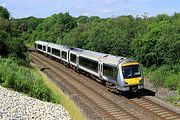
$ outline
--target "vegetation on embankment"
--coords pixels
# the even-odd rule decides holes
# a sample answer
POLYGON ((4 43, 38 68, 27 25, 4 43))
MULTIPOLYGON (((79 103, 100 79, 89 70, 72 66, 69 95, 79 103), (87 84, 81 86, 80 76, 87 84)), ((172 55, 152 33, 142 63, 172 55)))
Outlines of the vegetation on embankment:
POLYGON ((50 89, 44 84, 41 75, 37 76, 36 73, 35 69, 34 69, 30 67, 28 68, 23 66, 19 66, 17 62, 10 58, 9 59, 0 57, 0 85, 5 86, 3 87, 11 88, 17 91, 22 92, 31 96, 39 99, 42 100, 55 102, 55 99, 50 89))
POLYGON ((145 77, 148 78, 148 79, 154 86, 157 90, 160 88, 167 88, 172 91, 177 91, 179 95, 179 96, 172 96, 166 97, 166 100, 173 103, 174 104, 180 106, 180 72, 179 73, 180 69, 180 65, 176 64, 178 65, 169 66, 171 65, 163 65, 159 67, 155 66, 153 66, 149 68, 145 68, 143 69, 145 77))
POLYGON ((65 95, 64 95, 62 91, 43 74, 35 68, 33 67, 29 67, 19 66, 17 62, 10 58, 9 59, 0 57, 0 85, 26 94, 29 96, 34 97, 41 100, 60 104, 64 106, 66 108, 72 119, 84 120, 85 118, 83 114, 81 113, 79 108, 65 95))
POLYGON ((180 66, 178 65, 172 65, 174 66, 167 65, 163 65, 157 68, 155 65, 153 68, 153 66, 147 69, 148 68, 143 68, 145 77, 149 78, 149 79, 157 89, 159 87, 169 88, 171 90, 177 90, 179 87, 180 80, 179 77, 180 79, 180 74, 179 69, 180 71, 180 66))

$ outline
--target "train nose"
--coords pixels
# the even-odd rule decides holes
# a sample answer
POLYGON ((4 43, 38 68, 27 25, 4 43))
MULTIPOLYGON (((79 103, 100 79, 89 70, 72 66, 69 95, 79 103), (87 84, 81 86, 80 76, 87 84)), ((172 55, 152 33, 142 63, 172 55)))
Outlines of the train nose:
POLYGON ((136 85, 141 83, 139 82, 143 79, 140 77, 136 78, 133 78, 125 79, 125 82, 129 84, 127 85, 136 85))

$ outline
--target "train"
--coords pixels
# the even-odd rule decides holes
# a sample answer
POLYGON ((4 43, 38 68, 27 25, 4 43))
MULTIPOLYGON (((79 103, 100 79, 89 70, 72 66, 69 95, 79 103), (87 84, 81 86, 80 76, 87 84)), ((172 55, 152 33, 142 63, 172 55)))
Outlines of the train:
POLYGON ((84 72, 88 74, 93 78, 97 79, 103 82, 107 86, 109 90, 114 91, 118 91, 123 92, 127 91, 136 92, 142 90, 144 87, 144 79, 140 63, 132 59, 113 55, 83 49, 77 48, 73 48, 68 46, 62 45, 60 45, 53 43, 38 40, 36 41, 35 42, 35 50, 48 56, 51 58, 54 58, 62 63, 66 66, 73 68, 74 70, 79 72, 80 71, 84 72))

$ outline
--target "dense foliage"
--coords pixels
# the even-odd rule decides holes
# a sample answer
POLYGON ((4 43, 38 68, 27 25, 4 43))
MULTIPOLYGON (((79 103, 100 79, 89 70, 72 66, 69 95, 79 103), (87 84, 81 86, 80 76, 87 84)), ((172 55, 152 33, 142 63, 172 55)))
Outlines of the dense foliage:
POLYGON ((149 66, 154 65, 154 64, 159 66, 163 64, 175 64, 179 63, 180 54, 179 49, 180 51, 180 14, 173 14, 175 15, 170 17, 166 15, 159 15, 155 18, 153 18, 150 22, 152 23, 147 25, 146 32, 142 34, 138 34, 134 41, 132 43, 132 49, 133 49, 137 59, 139 59, 144 65, 149 66))
POLYGON ((4 8, 0 6, 0 56, 5 57, 10 57, 15 59, 20 62, 17 64, 24 65, 28 66, 29 64, 29 60, 27 56, 27 48, 24 43, 24 39, 23 41, 19 36, 20 35, 18 30, 17 29, 18 25, 16 24, 14 19, 10 18, 9 19, 10 15, 6 8, 4 8))
POLYGON ((11 88, 17 91, 25 93, 31 96, 42 100, 51 101, 55 102, 55 97, 49 88, 44 84, 41 76, 39 75, 37 75, 37 71, 35 69, 29 68, 22 66, 18 66, 18 65, 13 59, 9 59, 1 58, 0 56, 0 85, 4 86, 5 87, 11 88))
POLYGON ((116 55, 134 58, 141 62, 144 66, 149 67, 153 65, 160 66, 163 64, 173 65, 174 64, 179 64, 180 52, 179 53, 180 45, 180 14, 176 13, 172 16, 164 15, 166 14, 158 15, 155 17, 137 17, 135 18, 131 16, 122 16, 115 18, 105 18, 81 16, 77 18, 74 18, 67 13, 63 14, 61 13, 59 14, 55 14, 51 16, 44 19, 36 18, 26 18, 15 20, 18 22, 19 28, 22 34, 22 38, 31 43, 38 39, 47 41, 54 42, 61 44, 65 44, 73 47, 77 47, 116 55), (27 26, 24 28, 21 26, 27 26), (26 29, 25 31, 22 29, 26 29))
POLYGON ((50 17, 48 17, 45 19, 30 17, 21 19, 17 19, 16 22, 17 23, 19 27, 19 31, 21 32, 22 36, 23 39, 29 41, 29 42, 33 42, 38 39, 42 40, 41 39, 53 42, 61 41, 64 37, 66 33, 70 32, 70 30, 78 26, 74 18, 67 13, 63 14, 61 13, 59 14, 55 14, 50 17))
POLYGON ((2 18, 9 19, 10 18, 10 14, 7 9, 1 6, 0 7, 0 17, 2 18))

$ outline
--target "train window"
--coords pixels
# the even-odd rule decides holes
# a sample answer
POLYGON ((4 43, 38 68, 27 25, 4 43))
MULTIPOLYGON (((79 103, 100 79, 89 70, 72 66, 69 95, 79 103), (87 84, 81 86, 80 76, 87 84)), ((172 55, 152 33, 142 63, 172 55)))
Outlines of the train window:
POLYGON ((94 72, 98 72, 98 61, 93 60, 80 56, 79 59, 79 64, 82 66, 94 71, 94 72))
POLYGON ((122 69, 123 75, 125 79, 132 78, 141 77, 141 71, 139 65, 132 65, 130 66, 123 66, 122 69))
POLYGON ((38 47, 39 50, 40 48, 42 51, 42 45, 38 44, 37 48, 38 47))
POLYGON ((48 47, 48 51, 50 54, 50 47, 48 47))
POLYGON ((43 46, 43 51, 46 51, 46 46, 43 46))
POLYGON ((70 54, 70 60, 71 62, 76 63, 76 55, 74 54, 70 54))
POLYGON ((60 56, 60 50, 52 48, 52 54, 58 56, 60 56))
POLYGON ((63 51, 62 52, 62 57, 63 59, 67 59, 67 52, 63 51))
POLYGON ((106 77, 110 77, 116 79, 117 75, 117 68, 114 66, 107 64, 103 63, 103 75, 108 76, 106 77))

